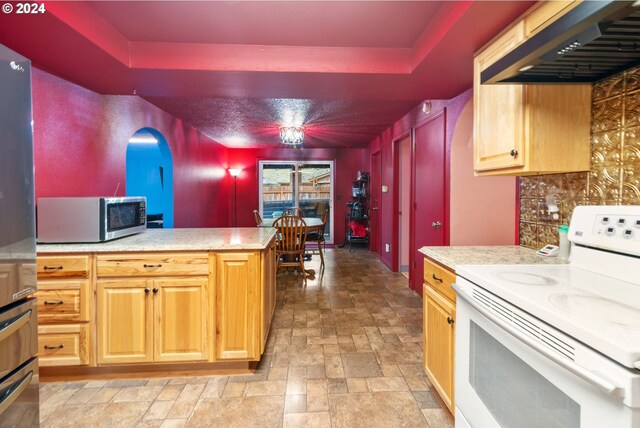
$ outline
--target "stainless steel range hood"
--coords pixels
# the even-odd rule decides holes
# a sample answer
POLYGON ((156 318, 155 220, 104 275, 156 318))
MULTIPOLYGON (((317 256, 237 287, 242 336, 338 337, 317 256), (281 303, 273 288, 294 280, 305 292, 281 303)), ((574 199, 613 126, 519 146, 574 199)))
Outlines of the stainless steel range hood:
POLYGON ((481 84, 499 83, 576 83, 595 82, 640 63, 640 1, 584 1, 560 18, 513 50, 481 73, 481 84))

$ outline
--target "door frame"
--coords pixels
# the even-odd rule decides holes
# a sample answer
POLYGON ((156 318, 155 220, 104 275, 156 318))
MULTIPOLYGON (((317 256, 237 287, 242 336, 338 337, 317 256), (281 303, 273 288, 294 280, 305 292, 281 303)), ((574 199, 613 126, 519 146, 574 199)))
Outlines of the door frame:
POLYGON ((377 253, 380 258, 382 256, 381 237, 382 198, 382 194, 381 190, 382 182, 382 151, 378 149, 375 153, 371 153, 370 158, 371 171, 370 180, 370 197, 369 210, 371 211, 373 207, 372 207, 374 192, 377 192, 378 197, 378 201, 376 217, 375 228, 372 228, 373 232, 373 239, 370 239, 370 251, 377 253), (374 172, 374 156, 378 156, 378 161, 379 169, 374 172), (373 183, 374 181, 374 175, 377 180, 377 189, 374 189, 373 183))
MULTIPOLYGON (((414 128, 410 128, 394 139, 391 144, 393 168, 392 203, 392 229, 393 227, 391 249, 392 265, 391 267, 393 272, 399 272, 399 265, 398 261, 400 253, 399 242, 400 242, 398 213, 400 209, 398 201, 399 197, 400 183, 400 171, 399 173, 400 158, 399 143, 408 137, 410 138, 410 159, 411 175, 409 187, 410 199, 409 203, 411 207, 409 215, 410 221, 410 231, 409 244, 411 247, 413 229, 411 227, 411 223, 413 216, 413 202, 414 163, 414 143, 415 137, 414 128)), ((411 266, 409 272, 409 281, 411 281, 411 266)), ((411 265, 411 257, 409 262, 411 265)))
MULTIPOLYGON (((258 162, 258 182, 259 212, 262 217, 263 213, 263 195, 262 191, 263 173, 263 164, 270 164, 293 165, 295 168, 295 172, 297 172, 300 165, 312 165, 316 164, 323 165, 330 164, 330 175, 331 181, 329 203, 329 214, 330 234, 326 244, 334 244, 335 233, 335 212, 334 208, 335 186, 335 164, 335 160, 276 160, 260 159, 258 162)), ((295 194, 294 204, 297 208, 299 200, 298 197, 300 193, 296 191, 295 194)), ((296 188, 298 185, 298 175, 294 174, 296 188)))

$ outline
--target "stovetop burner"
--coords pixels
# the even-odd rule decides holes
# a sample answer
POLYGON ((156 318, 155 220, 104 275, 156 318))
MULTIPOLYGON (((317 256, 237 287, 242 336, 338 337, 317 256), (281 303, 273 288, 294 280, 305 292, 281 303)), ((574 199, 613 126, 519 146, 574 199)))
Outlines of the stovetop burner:
POLYGON ((555 306, 571 314, 587 320, 602 322, 608 324, 627 328, 640 329, 640 310, 622 303, 602 297, 573 294, 555 294, 549 297, 549 301, 555 306))
POLYGON ((499 271, 492 274, 498 278, 507 282, 530 286, 556 286, 559 284, 557 280, 549 277, 532 273, 512 271, 499 271))

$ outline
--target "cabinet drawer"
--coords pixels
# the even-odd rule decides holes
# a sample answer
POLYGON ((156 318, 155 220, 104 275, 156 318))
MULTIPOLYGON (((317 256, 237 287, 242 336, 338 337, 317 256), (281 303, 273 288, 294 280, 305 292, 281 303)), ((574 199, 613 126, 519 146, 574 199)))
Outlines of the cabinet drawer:
POLYGON ((38 279, 55 278, 76 278, 80 277, 84 278, 88 278, 89 274, 89 256, 37 256, 37 271, 38 279))
POLYGON ((50 325, 38 327, 38 349, 39 363, 41 367, 52 366, 89 365, 88 336, 88 326, 80 324, 73 324, 71 325, 50 325))
POLYGON ((87 300, 89 289, 89 280, 79 281, 67 280, 69 281, 48 281, 40 283, 36 295, 38 302, 38 319, 40 323, 68 321, 88 321, 88 304, 87 300))
POLYGON ((455 302, 456 298, 455 293, 451 286, 455 281, 455 274, 448 270, 426 259, 424 261, 424 280, 435 289, 443 295, 455 302))
POLYGON ((136 254, 102 255, 97 255, 97 277, 146 276, 189 275, 208 275, 209 271, 209 262, 207 253, 195 253, 157 254, 136 254))

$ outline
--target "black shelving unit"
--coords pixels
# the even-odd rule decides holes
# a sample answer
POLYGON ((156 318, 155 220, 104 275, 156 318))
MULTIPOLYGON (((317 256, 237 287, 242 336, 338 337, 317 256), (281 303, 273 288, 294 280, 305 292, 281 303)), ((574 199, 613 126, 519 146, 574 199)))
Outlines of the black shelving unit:
POLYGON ((349 252, 352 252, 352 245, 365 245, 368 249, 369 241, 369 218, 368 214, 369 184, 369 174, 360 172, 358 178, 352 181, 353 186, 352 195, 352 201, 348 204, 349 208, 347 212, 345 228, 346 233, 345 240, 345 245, 349 245, 349 252), (353 222, 357 222, 366 229, 366 233, 364 237, 357 236, 353 236, 351 226, 353 222))

